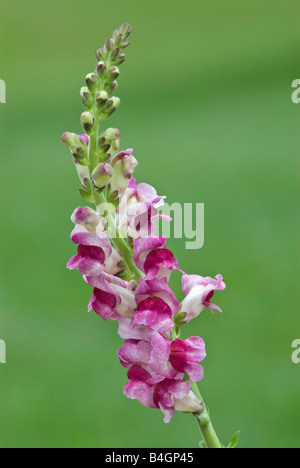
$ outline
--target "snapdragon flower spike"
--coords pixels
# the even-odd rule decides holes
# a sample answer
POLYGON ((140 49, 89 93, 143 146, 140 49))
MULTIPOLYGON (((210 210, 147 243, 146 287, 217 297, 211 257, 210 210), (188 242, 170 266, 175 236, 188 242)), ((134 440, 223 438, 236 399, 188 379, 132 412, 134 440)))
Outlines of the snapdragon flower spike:
POLYGON ((97 204, 97 212, 87 207, 77 207, 72 216, 75 227, 71 235, 72 241, 78 245, 78 253, 68 261, 68 269, 78 269, 84 280, 93 290, 88 307, 105 320, 111 319, 117 322, 119 336, 125 341, 118 354, 121 365, 128 370, 128 381, 124 388, 124 393, 127 397, 138 400, 146 407, 160 409, 164 414, 164 421, 169 422, 176 411, 199 413, 205 411, 205 405, 192 390, 192 383, 203 379, 203 369, 200 364, 206 356, 204 342, 200 337, 192 336, 183 341, 179 337, 179 327, 199 315, 205 307, 221 310, 210 301, 215 291, 226 289, 221 274, 215 278, 187 275, 179 269, 178 261, 167 247, 166 239, 157 234, 156 221, 160 219, 172 219, 159 213, 159 209, 164 205, 164 200, 151 185, 137 182, 133 174, 138 163, 133 154, 133 150, 120 151, 120 134, 117 128, 109 128, 98 135, 100 121, 108 119, 120 104, 120 99, 112 95, 117 86, 116 80, 120 72, 118 67, 126 58, 120 51, 129 45, 128 37, 132 29, 127 23, 114 32, 113 37, 105 42, 104 47, 96 52, 97 61, 96 70, 86 76, 86 86, 80 92, 85 111, 80 118, 86 134, 63 133, 62 141, 70 147, 82 187, 80 192, 85 201, 97 204), (185 298, 180 305, 168 282, 171 274, 176 269, 183 274, 182 285, 185 298), (121 236, 110 239, 108 235, 119 231, 121 236), (107 220, 102 211, 110 213, 107 220))
POLYGON ((186 323, 198 316, 206 307, 210 308, 213 313, 215 309, 221 312, 223 311, 221 309, 210 301, 215 291, 223 291, 226 287, 222 275, 218 274, 215 279, 208 277, 204 277, 196 275, 184 275, 182 279, 182 286, 183 292, 186 296, 181 305, 181 312, 185 314, 184 321, 186 323))
POLYGON ((165 237, 159 236, 160 237, 135 238, 133 243, 134 251, 133 257, 136 265, 147 277, 150 280, 155 278, 159 279, 166 278, 168 280, 173 270, 179 270, 178 262, 171 251, 166 248, 167 241, 165 237))
POLYGON ((147 277, 141 280, 136 290, 135 295, 137 306, 137 310, 134 317, 135 323, 139 325, 144 325, 150 333, 157 332, 164 334, 170 332, 174 325, 172 319, 179 307, 179 303, 171 288, 170 288, 166 279, 159 280, 155 279, 148 281, 147 277))

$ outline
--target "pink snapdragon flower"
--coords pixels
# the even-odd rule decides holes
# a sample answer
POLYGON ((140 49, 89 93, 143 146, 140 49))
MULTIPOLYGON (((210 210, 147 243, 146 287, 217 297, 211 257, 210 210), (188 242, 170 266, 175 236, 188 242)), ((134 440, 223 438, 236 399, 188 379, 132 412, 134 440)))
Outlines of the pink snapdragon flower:
POLYGON ((92 296, 90 300, 88 309, 89 311, 93 310, 105 320, 111 319, 114 320, 118 320, 122 317, 133 318, 135 307, 136 309, 135 297, 133 289, 133 283, 130 283, 119 278, 105 273, 103 273, 97 277, 93 276, 85 276, 84 278, 87 283, 94 288, 92 296))
POLYGON ((157 208, 164 205, 164 196, 158 196, 157 192, 154 187, 146 183, 142 183, 138 184, 135 178, 132 177, 128 186, 124 194, 124 198, 128 199, 127 200, 127 206, 136 205, 140 203, 148 202, 157 208))
POLYGON ((194 413, 204 411, 203 403, 194 394, 191 390, 191 382, 187 381, 169 379, 165 379, 156 383, 151 383, 152 377, 150 373, 140 366, 134 365, 129 370, 127 374, 129 381, 124 388, 124 395, 131 399, 136 399, 145 406, 151 408, 156 408, 161 409, 165 416, 163 421, 166 423, 170 422, 176 411, 181 411, 194 413))
POLYGON ((81 225, 77 225, 72 232, 71 239, 74 243, 79 244, 78 250, 78 254, 72 257, 66 266, 71 270, 76 268, 84 275, 93 276, 97 276, 103 271, 106 260, 112 255, 112 247, 108 236, 104 235, 100 238, 96 232, 91 232, 81 225))
POLYGON ((156 236, 156 223, 160 218, 171 222, 171 218, 158 212, 158 209, 164 205, 164 197, 158 196, 156 190, 148 184, 137 184, 136 180, 132 178, 120 201, 117 213, 117 221, 121 232, 126 232, 131 237, 135 239, 140 237, 145 238, 156 236))
POLYGON ((134 240, 134 253, 133 257, 136 265, 147 277, 150 280, 155 278, 159 279, 166 278, 168 280, 173 270, 179 269, 177 260, 171 251, 166 248, 167 241, 165 237, 160 236, 158 237, 139 238, 134 240))
POLYGON ((135 297, 137 305, 137 309, 134 318, 136 324, 146 326, 150 334, 155 331, 164 334, 169 332, 173 328, 174 324, 172 318, 178 310, 179 306, 179 302, 168 284, 167 279, 157 280, 158 279, 148 280, 147 277, 141 280, 135 292, 135 297))
POLYGON ((95 211, 88 207, 78 207, 72 214, 71 219, 76 226, 71 235, 71 238, 74 243, 79 243, 78 254, 70 259, 67 266, 70 269, 77 268, 82 274, 90 276, 99 274, 102 270, 106 273, 115 275, 121 272, 124 267, 124 261, 121 255, 112 245, 107 235, 102 231, 101 222, 101 216, 95 211))
POLYGON ((226 287, 222 275, 218 274, 215 279, 208 277, 204 277, 196 275, 184 275, 182 279, 182 289, 186 297, 181 304, 181 312, 185 313, 184 322, 188 322, 199 315, 206 307, 210 308, 212 312, 216 309, 222 312, 221 309, 210 301, 215 291, 223 291, 226 287))
POLYGON ((205 359, 206 355, 205 348, 205 344, 203 340, 199 337, 194 336, 189 338, 184 341, 180 339, 176 339, 170 343, 170 354, 169 359, 171 364, 176 371, 179 372, 187 373, 192 381, 197 382, 202 380, 204 371, 202 366, 199 366, 199 363, 205 359))
POLYGON ((134 365, 140 365, 152 375, 151 380, 150 377, 148 383, 156 383, 165 379, 165 378, 174 379, 183 379, 184 373, 178 373, 172 366, 169 360, 170 352, 170 340, 158 333, 154 333, 151 338, 151 342, 140 340, 127 340, 117 353, 121 364, 125 367, 129 368, 134 365))
POLYGON ((150 373, 153 377, 148 381, 151 383, 156 383, 166 378, 179 380, 183 380, 185 372, 187 373, 193 382, 201 381, 203 377, 203 368, 198 364, 206 358, 204 341, 199 337, 191 337, 184 341, 179 339, 172 341, 158 333, 154 333, 151 338, 151 342, 146 342, 142 340, 127 340, 118 352, 118 356, 122 365, 128 368, 134 365, 140 365, 150 373))

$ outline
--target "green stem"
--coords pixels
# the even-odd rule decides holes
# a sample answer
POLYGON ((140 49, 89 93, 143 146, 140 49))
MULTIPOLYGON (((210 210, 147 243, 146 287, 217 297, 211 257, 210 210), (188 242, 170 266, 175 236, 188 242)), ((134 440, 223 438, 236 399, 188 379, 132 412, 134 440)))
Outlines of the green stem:
MULTIPOLYGON (((204 403, 205 408, 203 412, 199 414, 195 414, 199 428, 201 432, 206 448, 223 448, 218 438, 211 421, 210 416, 206 407, 204 403)), ((201 394, 196 383, 192 382, 191 388, 195 395, 203 402, 203 399, 201 394)))

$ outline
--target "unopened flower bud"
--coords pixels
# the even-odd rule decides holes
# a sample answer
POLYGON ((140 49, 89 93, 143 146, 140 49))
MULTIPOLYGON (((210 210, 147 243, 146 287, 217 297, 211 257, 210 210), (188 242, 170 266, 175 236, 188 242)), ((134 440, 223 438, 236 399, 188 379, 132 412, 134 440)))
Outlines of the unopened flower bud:
POLYGON ((93 183, 96 188, 100 190, 104 188, 108 183, 112 176, 113 172, 113 168, 107 163, 103 163, 98 165, 95 169, 92 174, 92 177, 93 183))
POLYGON ((72 222, 75 224, 80 224, 89 229, 94 228, 99 224, 100 220, 100 216, 97 212, 92 209, 88 207, 78 207, 73 213, 71 217, 72 222))
POLYGON ((104 160, 107 161, 108 161, 119 151, 120 147, 120 140, 115 140, 108 149, 104 157, 104 160))
POLYGON ((95 119, 91 112, 84 112, 81 116, 81 122, 84 129, 87 135, 89 135, 93 134, 94 129, 95 119))
POLYGON ((200 413, 204 411, 204 404, 191 390, 188 395, 185 397, 180 399, 176 398, 174 398, 173 403, 174 409, 177 411, 189 412, 194 413, 200 413))
POLYGON ((79 139, 77 135, 73 133, 67 132, 66 132, 62 135, 61 140, 62 142, 67 145, 71 148, 76 146, 76 144, 78 144, 79 139))
POLYGON ((110 57, 111 55, 111 60, 113 60, 119 55, 120 49, 119 47, 114 47, 111 52, 110 57))
POLYGON ((116 128, 109 128, 101 134, 99 138, 99 144, 100 148, 103 148, 109 146, 116 140, 120 140, 121 136, 119 130, 116 128))
POLYGON ((93 97, 88 88, 86 87, 82 87, 80 91, 82 102, 84 106, 87 110, 90 110, 93 104, 93 97))
POLYGON ((101 112, 104 108, 106 104, 109 97, 109 96, 106 91, 102 90, 96 94, 96 99, 98 110, 101 112))
POLYGON ((113 40, 109 38, 110 39, 106 39, 108 40, 106 41, 104 46, 107 52, 111 52, 112 48, 113 50, 114 44, 113 40))
POLYGON ((101 151, 101 156, 104 161, 109 161, 113 155, 114 156, 118 151, 120 146, 120 141, 121 137, 118 129, 114 128, 110 128, 101 134, 98 141, 99 147, 101 151))
POLYGON ((110 83, 108 81, 105 85, 105 89, 110 96, 116 89, 118 84, 117 81, 114 81, 110 83))
POLYGON ((98 88, 99 84, 99 79, 96 73, 91 73, 86 76, 86 83, 89 90, 92 94, 95 94, 98 88))
POLYGON ((78 135, 77 135, 73 133, 67 132, 62 135, 61 140, 62 142, 70 147, 71 152, 72 152, 75 159, 81 164, 85 164, 87 157, 87 145, 80 139, 78 135))
POLYGON ((107 70, 107 66, 106 62, 102 61, 100 62, 99 62, 96 69, 98 76, 102 79, 104 78, 107 70))
POLYGON ((107 101, 106 108, 107 115, 110 116, 113 114, 120 105, 120 99, 116 97, 112 97, 107 101))
POLYGON ((120 73, 119 68, 115 66, 111 66, 113 67, 110 67, 108 73, 108 77, 107 77, 110 82, 114 81, 115 80, 119 77, 120 73))
POLYGON ((110 186, 111 192, 117 191, 120 197, 124 193, 132 177, 134 171, 138 164, 138 162, 132 154, 134 150, 129 149, 116 154, 113 158, 111 164, 114 170, 114 172, 110 182, 110 186))
MULTIPOLYGON (((127 38, 131 33, 132 29, 130 25, 128 23, 125 23, 118 29, 118 33, 122 35, 123 40, 127 39, 127 38)), ((114 35, 116 32, 115 30, 115 32, 114 35)))
POLYGON ((128 47, 131 43, 128 41, 124 41, 120 44, 120 48, 122 48, 123 49, 128 47))
POLYGON ((98 63, 100 61, 104 61, 107 57, 107 52, 102 48, 99 49, 95 52, 98 63))
POLYGON ((119 54, 114 61, 114 62, 116 65, 120 65, 124 62, 126 58, 125 54, 119 54))

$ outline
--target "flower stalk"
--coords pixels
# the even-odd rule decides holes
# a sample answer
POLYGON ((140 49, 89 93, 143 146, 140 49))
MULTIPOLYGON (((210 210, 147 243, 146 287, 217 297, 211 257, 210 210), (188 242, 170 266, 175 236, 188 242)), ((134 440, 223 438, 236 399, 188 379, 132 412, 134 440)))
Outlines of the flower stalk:
POLYGON ((197 420, 206 448, 223 448, 213 428, 209 414, 196 383, 202 380, 204 372, 201 364, 206 355, 205 344, 201 337, 193 336, 183 341, 180 336, 182 326, 195 318, 206 308, 222 310, 210 301, 215 292, 225 290, 222 274, 213 278, 187 274, 180 269, 177 260, 167 246, 167 240, 157 234, 156 221, 164 216, 159 213, 159 208, 163 206, 165 197, 159 196, 154 188, 144 183, 138 184, 132 175, 138 163, 131 149, 120 151, 120 134, 118 129, 109 128, 100 133, 100 125, 110 117, 120 105, 120 99, 113 95, 120 72, 118 67, 126 60, 123 51, 129 45, 130 25, 124 24, 114 32, 113 36, 96 53, 97 63, 95 71, 86 75, 86 86, 82 88, 80 93, 85 112, 80 116, 84 134, 63 133, 62 141, 70 147, 81 184, 80 194, 85 201, 96 205, 96 210, 86 206, 77 208, 71 218, 75 225, 70 238, 78 247, 78 253, 70 259, 67 266, 70 270, 77 269, 93 290, 88 307, 105 320, 111 319, 118 323, 118 333, 124 343, 118 352, 118 357, 122 366, 128 369, 128 381, 124 388, 124 395, 141 402, 145 407, 159 409, 164 413, 164 422, 169 423, 177 410, 193 414, 197 420), (170 275, 176 270, 182 274, 182 288, 185 298, 180 304, 169 284, 170 275))

